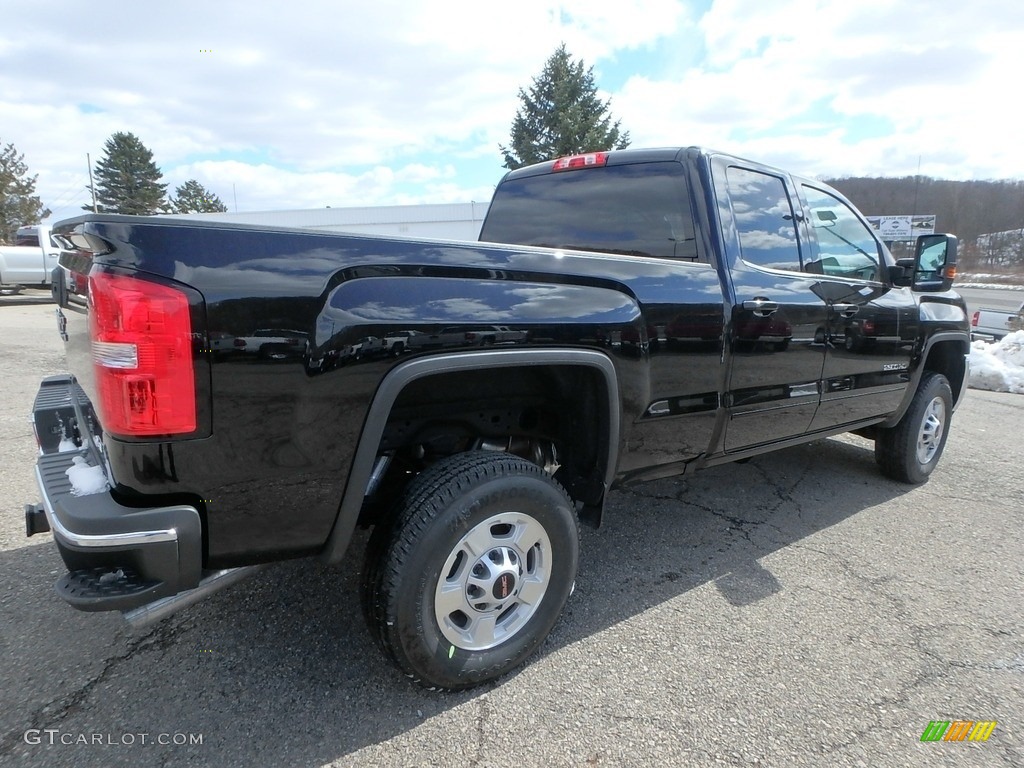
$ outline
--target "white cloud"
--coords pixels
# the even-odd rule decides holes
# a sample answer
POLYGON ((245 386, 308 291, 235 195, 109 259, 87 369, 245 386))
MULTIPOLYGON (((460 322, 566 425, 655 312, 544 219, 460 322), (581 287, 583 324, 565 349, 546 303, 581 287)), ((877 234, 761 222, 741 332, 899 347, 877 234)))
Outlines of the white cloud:
POLYGON ((16 5, 0 35, 0 140, 24 153, 46 203, 71 215, 86 201, 85 154, 100 158, 104 141, 115 131, 132 131, 151 149, 171 188, 194 175, 233 207, 233 184, 242 209, 486 199, 503 172, 497 146, 506 142, 521 86, 525 88, 560 41, 611 82, 612 109, 637 146, 702 144, 814 174, 900 174, 917 172, 955 178, 1024 176, 1024 147, 1018 138, 1012 80, 1024 67, 1024 5, 984 0, 971 3, 820 0, 714 0, 700 16, 695 3, 672 0, 524 0, 516 3, 427 0, 413 4, 391 0, 342 6, 322 0, 296 0, 284 6, 189 0, 156 6, 99 0, 84 4, 37 0, 16 5))
POLYGON ((894 175, 916 173, 919 157, 924 174, 954 178, 1024 176, 1024 152, 1016 138, 1015 101, 1007 96, 1007 77, 1024 69, 1024 7, 989 1, 967 4, 910 2, 807 0, 771 4, 749 0, 717 0, 699 22, 708 54, 699 64, 657 79, 637 73, 615 97, 615 104, 634 135, 634 144, 696 143, 748 155, 810 173, 894 175))
MULTIPOLYGON (((40 176, 39 190, 47 199, 84 164, 87 151, 98 160, 104 140, 117 130, 133 131, 154 153, 156 161, 173 184, 190 165, 236 154, 253 165, 252 170, 205 165, 208 180, 222 185, 249 176, 290 195, 277 204, 293 206, 325 197, 323 174, 332 174, 330 188, 367 187, 387 198, 374 166, 443 167, 447 156, 491 155, 493 182, 502 174, 498 144, 506 140, 518 93, 562 39, 571 43, 574 55, 596 59, 628 46, 640 46, 671 32, 685 8, 672 0, 587 1, 526 0, 517 4, 431 1, 412 4, 391 0, 342 7, 324 0, 297 0, 284 7, 188 0, 159 7, 102 0, 78 6, 40 0, 17 10, 0 36, 0 92, 6 95, 3 141, 14 141, 40 176), (312 188, 304 191, 296 173, 312 188), (36 40, 31 48, 18 41, 36 40)), ((398 174, 398 183, 429 184, 435 179, 398 174)), ((480 192, 478 179, 468 191, 480 192)))

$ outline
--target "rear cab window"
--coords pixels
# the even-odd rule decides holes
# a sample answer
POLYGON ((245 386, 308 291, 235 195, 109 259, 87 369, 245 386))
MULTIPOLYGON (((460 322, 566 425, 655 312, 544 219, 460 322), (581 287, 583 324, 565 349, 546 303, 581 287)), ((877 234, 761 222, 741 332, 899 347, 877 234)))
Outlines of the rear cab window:
POLYGON ((801 271, 801 258, 797 222, 785 182, 781 177, 762 172, 730 165, 726 173, 727 185, 742 258, 746 263, 765 268, 788 271, 801 271))
POLYGON ((698 254, 688 189, 683 168, 678 162, 668 161, 607 166, 541 174, 505 180, 491 205, 480 237, 480 241, 675 259, 688 262, 707 262, 698 254))

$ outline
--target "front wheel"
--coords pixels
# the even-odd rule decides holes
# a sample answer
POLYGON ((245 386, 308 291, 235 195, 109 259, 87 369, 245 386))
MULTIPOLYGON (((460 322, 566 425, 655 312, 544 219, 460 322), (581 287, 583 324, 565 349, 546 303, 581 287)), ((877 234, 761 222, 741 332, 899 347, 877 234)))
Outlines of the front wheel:
POLYGON ((383 649, 411 679, 425 687, 458 690, 487 682, 515 668, 539 647, 557 620, 573 587, 578 561, 578 529, 572 503, 560 485, 536 465, 509 454, 477 451, 448 457, 426 470, 411 483, 397 507, 394 527, 379 526, 370 541, 364 583, 364 605, 371 628, 383 649))
POLYGON ((883 474, 899 481, 914 484, 920 484, 926 481, 940 459, 948 434, 950 419, 952 415, 952 393, 947 378, 941 374, 929 371, 924 373, 910 406, 896 427, 877 430, 875 445, 875 458, 883 474))

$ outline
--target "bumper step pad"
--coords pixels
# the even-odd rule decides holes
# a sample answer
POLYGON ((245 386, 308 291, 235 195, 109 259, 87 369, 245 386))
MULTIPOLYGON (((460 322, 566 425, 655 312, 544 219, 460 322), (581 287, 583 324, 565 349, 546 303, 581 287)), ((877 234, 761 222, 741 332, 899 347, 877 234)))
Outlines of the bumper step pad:
POLYGON ((119 598, 134 606, 139 604, 139 596, 149 592, 155 592, 164 582, 143 580, 134 569, 126 567, 113 568, 107 567, 70 571, 57 581, 56 590, 60 597, 80 610, 110 610, 115 608, 119 598))

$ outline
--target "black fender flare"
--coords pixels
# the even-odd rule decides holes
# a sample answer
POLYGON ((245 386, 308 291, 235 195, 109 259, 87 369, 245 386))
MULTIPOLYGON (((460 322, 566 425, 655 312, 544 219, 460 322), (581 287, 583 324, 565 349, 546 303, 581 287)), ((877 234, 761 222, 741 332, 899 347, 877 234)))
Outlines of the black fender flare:
MULTIPOLYGON (((929 337, 926 341, 920 356, 920 363, 911 376, 910 384, 898 409, 887 419, 878 425, 883 428, 889 428, 894 426, 901 420, 911 403, 926 369, 925 364, 933 347, 939 343, 953 341, 960 342, 963 346, 963 351, 966 358, 970 350, 970 340, 969 333, 960 331, 948 331, 937 333, 929 337)), ((967 389, 969 372, 969 365, 965 359, 962 382, 951 381, 954 390, 959 393, 953 405, 954 412, 962 401, 967 389)))
POLYGON ((616 367, 608 356, 594 349, 546 349, 494 350, 440 354, 409 360, 390 370, 380 383, 369 408, 353 459, 335 523, 319 558, 329 564, 339 562, 345 555, 357 522, 385 426, 393 405, 404 388, 414 380, 435 374, 492 368, 530 366, 580 366, 595 369, 602 376, 607 392, 608 445, 604 478, 604 491, 609 490, 617 469, 621 405, 616 367))

